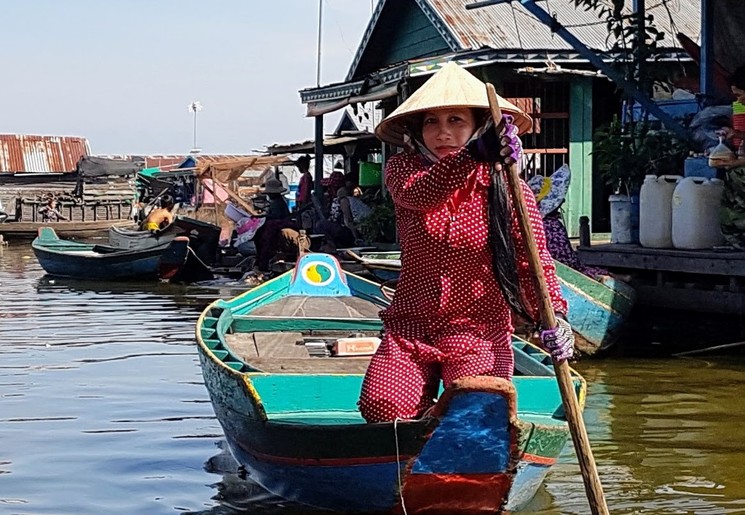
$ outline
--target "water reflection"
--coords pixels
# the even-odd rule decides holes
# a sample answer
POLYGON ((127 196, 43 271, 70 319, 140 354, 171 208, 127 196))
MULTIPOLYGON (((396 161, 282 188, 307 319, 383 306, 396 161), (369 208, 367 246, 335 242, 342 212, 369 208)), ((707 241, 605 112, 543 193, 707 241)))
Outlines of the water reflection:
POLYGON ((222 477, 220 481, 212 485, 217 491, 212 499, 217 501, 217 505, 210 509, 196 512, 186 512, 182 515, 230 515, 238 513, 253 513, 265 515, 281 514, 285 515, 317 513, 321 514, 330 513, 326 511, 314 511, 302 506, 293 505, 270 493, 246 477, 244 472, 229 453, 225 440, 221 439, 215 443, 221 451, 207 460, 204 465, 205 471, 222 477))
MULTIPOLYGON (((12 244, 0 251, 0 495, 0 512, 72 514, 92 513, 275 514, 309 513, 305 508, 292 507, 265 492, 249 480, 243 480, 231 458, 224 452, 223 435, 203 384, 193 336, 196 319, 203 308, 215 298, 232 296, 246 288, 240 284, 176 285, 161 283, 105 283, 46 277, 27 246, 12 244)), ((745 482, 741 478, 745 458, 743 400, 745 365, 738 359, 633 359, 614 358, 577 364, 590 385, 585 419, 611 513, 615 514, 712 514, 745 513, 745 482)), ((525 514, 568 515, 590 513, 574 452, 569 445, 525 514)))
MULTIPOLYGON (((745 513, 745 486, 741 479, 740 467, 745 459, 745 447, 737 436, 745 427, 745 417, 733 415, 733 407, 740 405, 740 397, 745 381, 745 368, 739 361, 723 358, 713 361, 672 359, 662 360, 618 360, 583 364, 578 367, 591 382, 590 403, 601 401, 604 405, 589 407, 588 425, 606 494, 613 513, 745 513), (606 419, 607 431, 602 430, 606 419)), ((551 487, 559 486, 553 477, 551 487)))

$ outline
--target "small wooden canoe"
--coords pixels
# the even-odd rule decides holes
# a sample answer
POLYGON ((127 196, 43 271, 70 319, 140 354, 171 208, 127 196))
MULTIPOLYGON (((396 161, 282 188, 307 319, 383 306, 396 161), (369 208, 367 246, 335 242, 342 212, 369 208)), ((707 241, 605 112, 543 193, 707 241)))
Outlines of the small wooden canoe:
MULTIPOLYGON (((342 270, 336 258, 325 254, 304 254, 293 269, 234 298, 215 301, 204 310, 196 325, 196 337, 205 385, 232 454, 256 482, 275 495, 312 507, 344 512, 470 513, 520 509, 533 497, 570 436, 549 355, 519 338, 513 341, 516 366, 513 382, 493 377, 464 377, 442 393, 434 407, 422 419, 370 424, 363 421, 357 406, 362 378, 369 362, 367 342, 379 335, 382 325, 377 312, 388 303, 378 284, 342 270), (334 352, 342 342, 359 341, 358 355, 344 356, 334 352)), ((585 381, 575 373, 576 392, 583 407, 586 388, 585 381)))
POLYGON ((151 279, 155 278, 168 279, 176 275, 185 262, 189 252, 189 240, 185 237, 178 237, 157 247, 140 250, 124 250, 108 246, 82 243, 59 238, 52 227, 43 227, 38 229, 38 235, 32 242, 32 248, 37 259, 44 270, 51 275, 81 279, 108 280, 151 279))
POLYGON ((181 215, 176 215, 172 223, 163 229, 154 232, 124 228, 114 226, 109 229, 109 246, 122 249, 137 250, 143 250, 160 247, 179 237, 187 237, 190 251, 185 262, 171 280, 187 283, 215 278, 213 272, 219 253, 219 237, 221 229, 216 225, 181 215))
MULTIPOLYGON (((593 279, 557 261, 554 261, 563 295, 569 306, 568 319, 575 333, 577 350, 583 355, 590 356, 609 348, 617 341, 630 315, 636 299, 636 293, 633 287, 621 281, 608 277, 601 282, 593 279)), ((365 252, 358 255, 352 251, 347 251, 348 256, 361 264, 374 276, 382 282, 396 281, 401 268, 400 252, 365 252)))

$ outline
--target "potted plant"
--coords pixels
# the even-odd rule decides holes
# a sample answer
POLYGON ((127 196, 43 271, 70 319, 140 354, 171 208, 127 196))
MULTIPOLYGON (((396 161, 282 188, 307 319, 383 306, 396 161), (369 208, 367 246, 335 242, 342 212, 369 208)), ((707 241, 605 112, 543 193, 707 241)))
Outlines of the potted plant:
POLYGON ((638 243, 639 213, 639 192, 645 175, 678 175, 682 173, 684 161, 689 151, 689 146, 677 138, 670 131, 653 129, 649 123, 645 121, 622 123, 615 117, 609 124, 600 128, 595 132, 593 144, 593 155, 600 174, 613 191, 609 198, 611 205, 611 241, 617 243, 638 243))

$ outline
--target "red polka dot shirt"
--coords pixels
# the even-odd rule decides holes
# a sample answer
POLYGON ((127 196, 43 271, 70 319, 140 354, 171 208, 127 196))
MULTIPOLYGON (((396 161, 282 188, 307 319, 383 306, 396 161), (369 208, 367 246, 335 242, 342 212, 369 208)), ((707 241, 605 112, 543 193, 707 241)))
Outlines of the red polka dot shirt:
MULTIPOLYGON (((381 315, 387 326, 418 327, 426 331, 433 329, 432 324, 495 324, 512 333, 511 310, 499 288, 492 270, 492 253, 488 243, 488 205, 489 165, 474 161, 466 148, 443 158, 433 165, 426 162, 421 155, 401 153, 391 157, 386 166, 385 183, 394 201, 402 254, 402 269, 393 302, 381 315)), ((567 314, 567 305, 561 294, 553 263, 547 248, 541 216, 530 188, 521 180, 524 195, 554 310, 567 314)), ((538 302, 518 221, 514 216, 512 227, 521 290, 533 317, 537 320, 538 302)))

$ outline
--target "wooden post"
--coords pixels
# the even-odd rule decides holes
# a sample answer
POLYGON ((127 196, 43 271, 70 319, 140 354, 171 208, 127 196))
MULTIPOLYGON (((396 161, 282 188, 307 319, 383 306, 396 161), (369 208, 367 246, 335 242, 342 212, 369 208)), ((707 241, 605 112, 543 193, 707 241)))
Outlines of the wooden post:
POLYGON ((591 247, 591 238, 589 222, 589 217, 585 216, 581 216, 579 219, 579 247, 591 247))
POLYGON ((324 171, 323 167, 324 159, 324 130, 323 115, 319 115, 315 117, 315 142, 314 146, 315 158, 315 170, 313 188, 313 195, 318 201, 318 205, 321 205, 323 200, 323 191, 322 182, 324 171))

